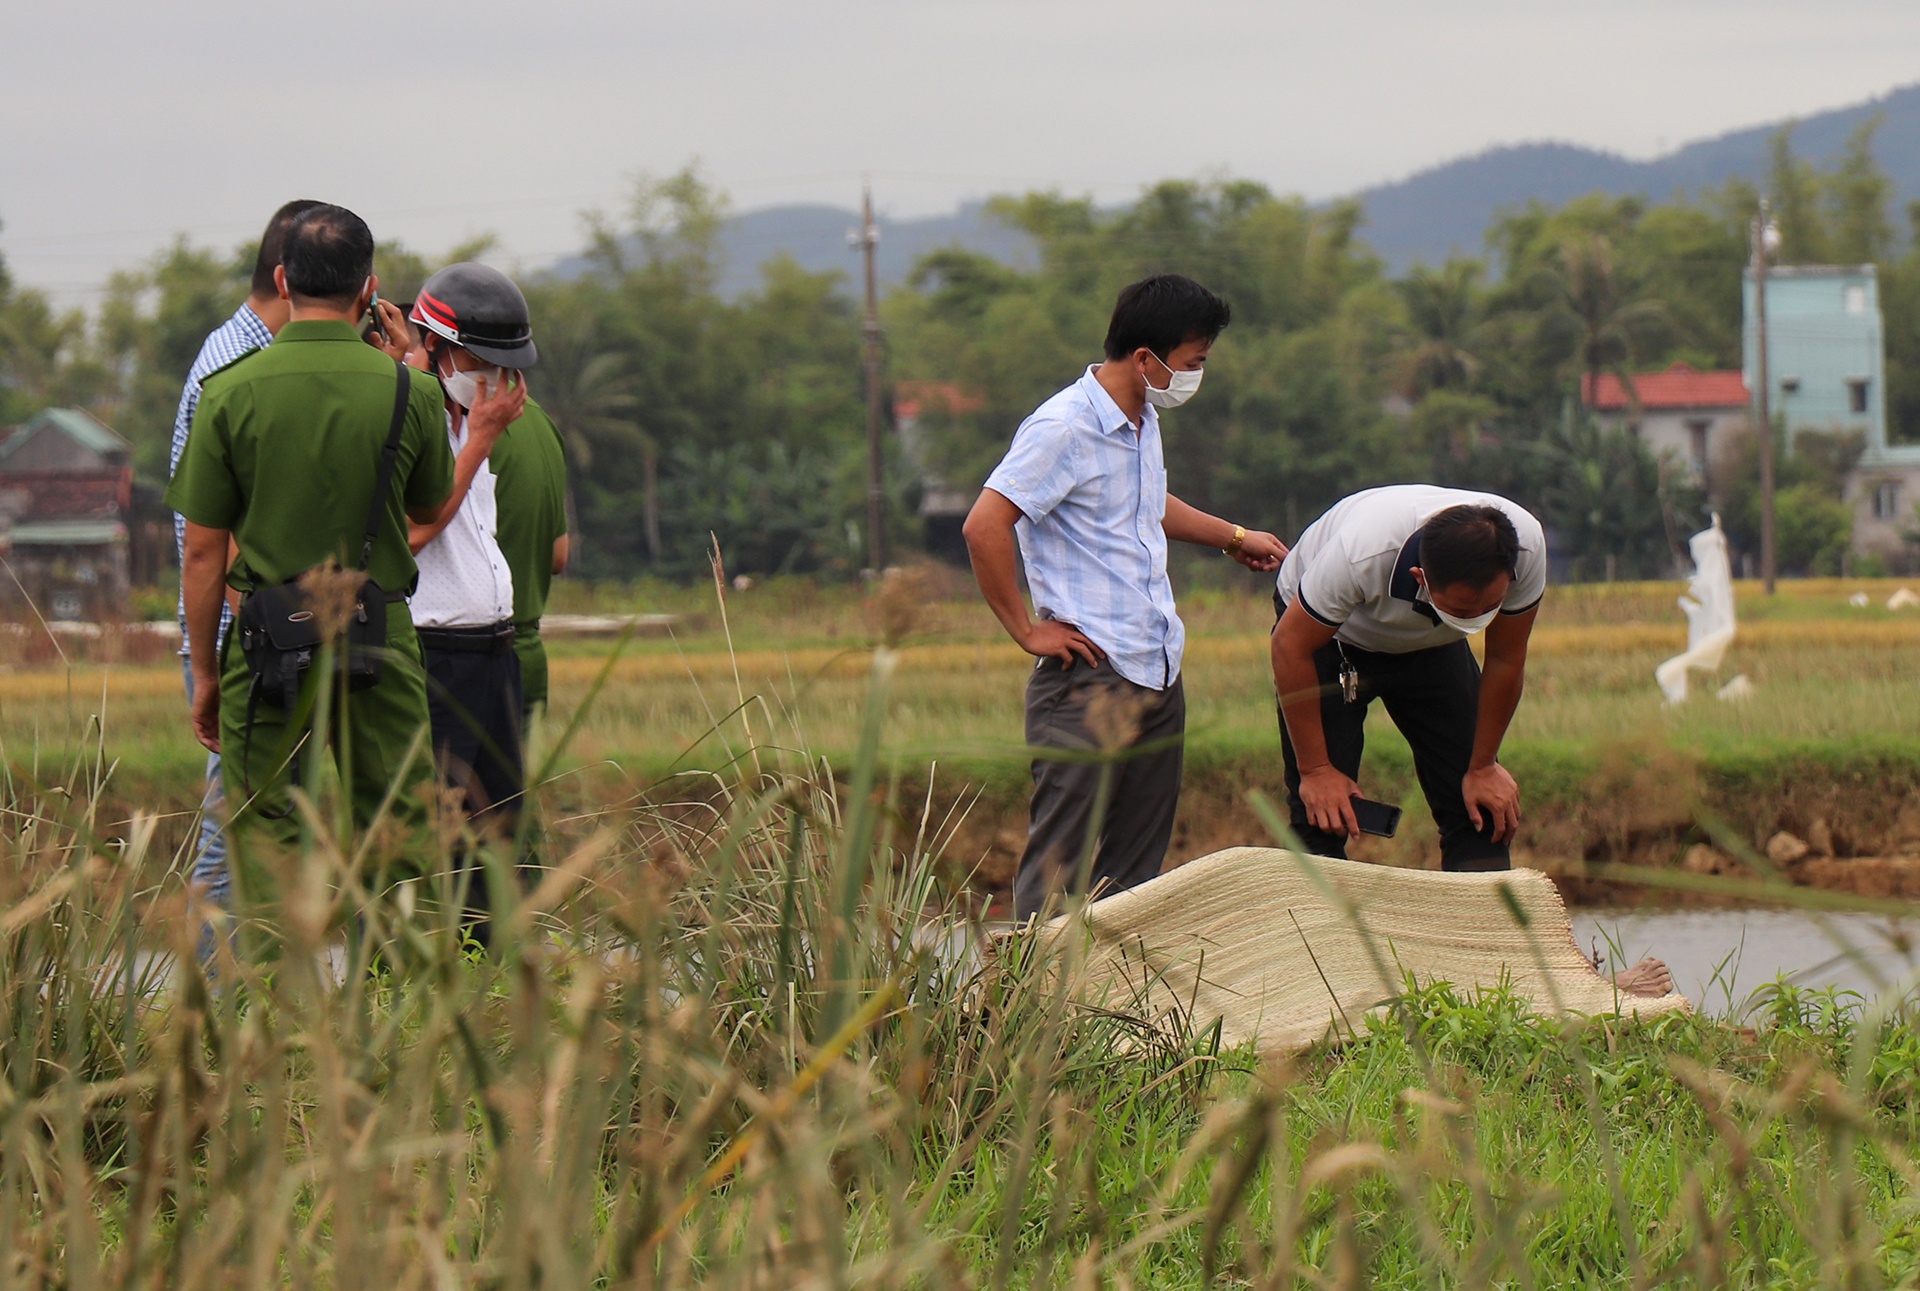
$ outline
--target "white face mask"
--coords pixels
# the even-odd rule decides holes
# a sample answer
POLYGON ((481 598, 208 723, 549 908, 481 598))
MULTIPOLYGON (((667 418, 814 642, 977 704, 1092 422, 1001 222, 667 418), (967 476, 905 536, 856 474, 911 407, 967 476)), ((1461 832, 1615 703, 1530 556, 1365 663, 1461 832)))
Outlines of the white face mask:
POLYGON ((1146 400, 1157 408, 1174 408, 1183 404, 1198 391, 1205 369, 1186 371, 1174 371, 1154 355, 1155 361, 1168 370, 1170 378, 1168 386, 1163 389, 1153 387, 1149 378, 1147 382, 1146 400))
POLYGON ((501 369, 489 365, 469 371, 455 370, 441 378, 448 400, 462 408, 472 409, 480 394, 479 384, 482 377, 486 379, 489 390, 497 392, 505 377, 501 369))
POLYGON ((1483 631, 1498 615, 1499 607, 1473 618, 1463 619, 1449 614, 1429 601, 1429 605, 1444 625, 1469 635, 1483 631))

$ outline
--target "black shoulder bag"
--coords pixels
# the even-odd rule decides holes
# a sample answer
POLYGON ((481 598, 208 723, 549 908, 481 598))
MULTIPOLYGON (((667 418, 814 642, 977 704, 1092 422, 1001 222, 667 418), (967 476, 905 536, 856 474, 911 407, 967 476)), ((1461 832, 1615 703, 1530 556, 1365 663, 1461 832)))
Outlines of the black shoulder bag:
MULTIPOLYGON (((303 683, 317 661, 323 642, 321 616, 317 614, 310 589, 300 586, 304 575, 278 585, 255 589, 242 595, 236 626, 241 649, 252 676, 247 723, 250 737, 255 707, 262 701, 292 713, 303 683)), ((337 648, 336 671, 351 692, 375 686, 382 676, 387 633, 387 603, 394 598, 366 574, 394 475, 408 404, 410 381, 408 368, 396 360, 397 384, 390 425, 377 474, 357 569, 359 580, 344 635, 337 648)))

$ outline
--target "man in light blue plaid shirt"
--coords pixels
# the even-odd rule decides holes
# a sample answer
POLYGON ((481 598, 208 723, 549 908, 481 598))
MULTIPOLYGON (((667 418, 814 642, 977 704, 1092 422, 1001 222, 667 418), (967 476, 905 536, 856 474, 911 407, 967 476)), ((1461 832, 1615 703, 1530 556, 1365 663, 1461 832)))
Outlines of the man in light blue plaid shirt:
MULTIPOLYGON (((174 426, 170 454, 169 477, 181 461, 205 378, 250 352, 268 345, 288 318, 290 305, 279 294, 273 279, 287 232, 298 215, 318 203, 302 200, 287 203, 275 213, 263 235, 254 266, 247 299, 229 319, 207 337, 187 375, 174 426)), ((209 753, 198 848, 192 876, 209 900, 225 909, 230 904, 231 882, 226 853, 220 754, 209 753)), ((182 639, 180 653, 184 664, 191 650, 187 634, 183 595, 178 613, 182 639)), ((184 518, 175 513, 176 558, 184 551, 184 518)), ((231 609, 223 611, 220 630, 223 639, 231 622, 231 609)), ((192 672, 185 670, 188 703, 192 705, 192 672)))
POLYGON ((1231 315, 1225 302, 1191 279, 1168 273, 1137 282, 1120 293, 1106 339, 1104 360, 1046 402, 1019 427, 1008 453, 992 474, 963 527, 977 580, 989 605, 1013 639, 1038 660, 1027 689, 1027 744, 1061 753, 1034 759, 1029 837, 1015 880, 1015 917, 1033 918, 1065 889, 1111 893, 1157 876, 1170 839, 1182 776, 1185 705, 1181 671, 1185 632, 1174 605, 1167 565, 1168 539, 1216 548, 1253 570, 1271 573, 1287 553, 1279 540, 1200 511, 1168 493, 1158 409, 1177 407, 1198 389, 1208 351, 1231 315), (1016 535, 1039 621, 1030 618, 1018 585, 1014 554, 1016 535), (1114 761, 1102 819, 1093 819, 1106 770, 1092 753, 1114 761), (1092 841, 1091 873, 1078 874, 1092 841))

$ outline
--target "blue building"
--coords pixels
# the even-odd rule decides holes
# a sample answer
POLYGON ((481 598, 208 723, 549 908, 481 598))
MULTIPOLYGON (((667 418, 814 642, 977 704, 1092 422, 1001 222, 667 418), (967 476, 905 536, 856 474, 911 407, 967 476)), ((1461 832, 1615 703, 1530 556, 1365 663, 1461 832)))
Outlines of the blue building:
MULTIPOLYGON (((1783 266, 1769 270, 1767 298, 1770 414, 1785 426, 1789 453, 1800 434, 1856 433, 1865 449, 1847 484, 1847 497, 1855 510, 1854 548, 1904 566, 1913 556, 1904 532, 1916 524, 1915 504, 1920 501, 1920 445, 1889 445, 1887 436, 1883 322, 1875 266, 1783 266)), ((1750 269, 1745 277, 1743 373, 1749 391, 1757 387, 1757 345, 1754 279, 1750 269)))
MULTIPOLYGON (((1875 266, 1784 266, 1769 270, 1767 293, 1771 414, 1785 423, 1789 447, 1802 432, 1859 432, 1870 446, 1885 447, 1884 345, 1875 266)), ((1743 375, 1749 390, 1757 389, 1757 337, 1754 277, 1749 269, 1745 284, 1743 375)))

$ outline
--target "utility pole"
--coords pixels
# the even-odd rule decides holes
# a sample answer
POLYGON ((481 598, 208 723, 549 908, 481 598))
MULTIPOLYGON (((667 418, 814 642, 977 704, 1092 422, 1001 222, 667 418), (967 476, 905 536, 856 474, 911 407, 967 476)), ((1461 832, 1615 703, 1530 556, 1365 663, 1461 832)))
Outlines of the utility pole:
POLYGON ((863 328, 868 460, 868 543, 870 567, 876 576, 885 568, 886 555, 883 471, 881 352, 877 297, 876 251, 879 235, 874 219, 870 186, 863 186, 862 228, 848 240, 863 251, 865 307, 863 328))
POLYGON ((1766 291, 1769 256, 1778 238, 1778 231, 1769 218, 1769 203, 1763 198, 1752 224, 1752 260, 1755 283, 1756 364, 1755 412, 1759 454, 1761 501, 1761 561, 1765 592, 1772 596, 1776 589, 1775 480, 1774 443, 1770 413, 1770 387, 1766 291))

